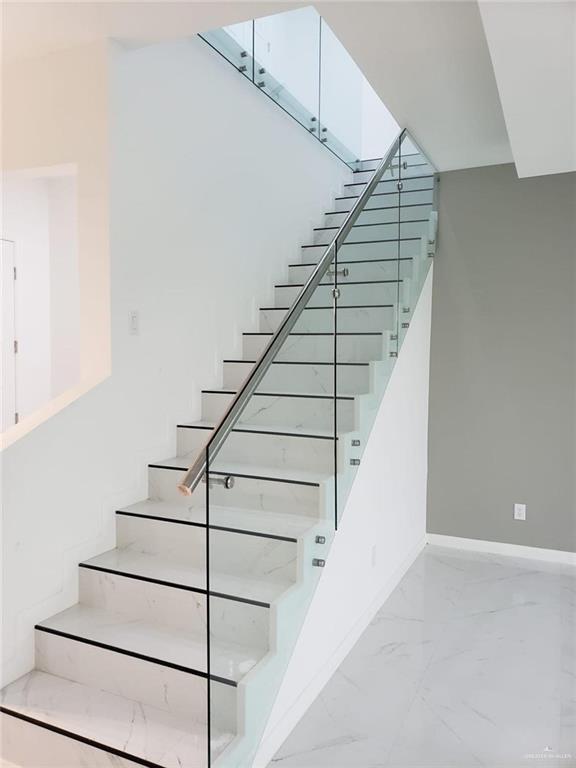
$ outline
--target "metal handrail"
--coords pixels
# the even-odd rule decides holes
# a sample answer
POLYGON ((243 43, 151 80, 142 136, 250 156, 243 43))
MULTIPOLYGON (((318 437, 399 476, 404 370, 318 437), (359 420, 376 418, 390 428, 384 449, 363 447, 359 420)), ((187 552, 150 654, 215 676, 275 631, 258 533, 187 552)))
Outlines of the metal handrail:
POLYGON ((392 144, 386 155, 375 170, 370 180, 338 231, 328 246, 325 252, 280 325, 214 430, 182 481, 177 487, 185 495, 190 495, 201 480, 207 469, 207 453, 210 449, 215 456, 238 420, 247 402, 255 391, 307 304, 309 299, 324 276, 333 260, 334 254, 348 234, 383 175, 390 165, 398 150, 406 133, 404 128, 392 144))

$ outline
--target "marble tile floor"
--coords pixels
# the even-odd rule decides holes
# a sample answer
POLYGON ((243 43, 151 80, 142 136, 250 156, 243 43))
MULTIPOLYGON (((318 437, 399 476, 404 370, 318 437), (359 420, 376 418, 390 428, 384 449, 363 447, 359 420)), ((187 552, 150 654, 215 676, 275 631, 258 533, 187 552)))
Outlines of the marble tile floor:
POLYGON ((576 567, 427 546, 272 761, 269 768, 497 768, 576 768, 576 567))

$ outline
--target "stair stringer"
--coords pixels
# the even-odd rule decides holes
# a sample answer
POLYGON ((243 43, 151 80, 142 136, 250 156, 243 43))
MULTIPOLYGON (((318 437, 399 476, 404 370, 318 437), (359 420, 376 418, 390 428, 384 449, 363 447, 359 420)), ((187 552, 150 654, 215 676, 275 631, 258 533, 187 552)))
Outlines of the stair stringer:
MULTIPOLYGON (((299 635, 281 682, 256 754, 235 765, 244 768, 266 768, 273 756, 348 653, 380 607, 425 545, 426 519, 428 398, 433 269, 431 265, 407 332, 402 349, 379 407, 336 534, 316 589, 311 590, 309 604, 302 624, 297 623, 299 635)), ((364 409, 370 405, 366 400, 359 408, 364 409)))

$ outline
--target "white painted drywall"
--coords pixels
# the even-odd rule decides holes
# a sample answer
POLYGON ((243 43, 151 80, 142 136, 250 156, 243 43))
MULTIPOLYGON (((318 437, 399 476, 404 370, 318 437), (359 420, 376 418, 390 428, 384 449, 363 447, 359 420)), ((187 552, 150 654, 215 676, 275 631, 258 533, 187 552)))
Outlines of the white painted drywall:
POLYGON ((2 238, 0 242, 0 392, 0 431, 3 431, 15 423, 16 404, 15 387, 15 356, 14 352, 15 330, 15 287, 14 283, 15 245, 13 241, 2 238))
POLYGON ((489 52, 476 2, 444 0, 388 0, 384 2, 346 2, 323 0, 318 6, 322 15, 350 53, 399 124, 407 128, 437 168, 443 170, 511 162, 512 157, 489 52))
POLYGON ((147 496, 146 463, 175 454, 176 422, 199 417, 200 389, 220 384, 222 358, 240 353, 241 331, 256 329, 256 308, 272 299, 274 283, 286 278, 286 265, 299 258, 299 245, 307 239, 349 174, 345 166, 202 41, 196 40, 129 51, 116 50, 111 66, 111 192, 112 376, 2 452, 3 566, 9 576, 4 585, 3 669, 5 683, 28 671, 33 665, 33 624, 77 601, 77 563, 115 545, 114 508, 147 496), (129 335, 130 311, 139 312, 140 335, 129 335))
POLYGON ((25 173, 25 169, 34 169, 70 165, 76 167, 78 190, 78 268, 80 297, 80 383, 21 420, 19 424, 2 435, 2 446, 10 445, 57 411, 104 379, 110 372, 110 264, 108 232, 109 201, 108 196, 108 44, 96 43, 24 60, 5 62, 2 73, 2 167, 11 174, 25 173))
POLYGON ((49 219, 50 295, 50 343, 51 373, 50 390, 53 398, 79 383, 80 377, 80 295, 79 276, 77 183, 75 174, 70 174, 46 179, 49 219))
POLYGON ((254 766, 264 768, 350 649, 425 543, 426 525, 427 449, 429 364, 432 296, 432 268, 427 278, 402 349, 377 416, 338 531, 328 557, 327 564, 315 594, 273 709, 254 766))

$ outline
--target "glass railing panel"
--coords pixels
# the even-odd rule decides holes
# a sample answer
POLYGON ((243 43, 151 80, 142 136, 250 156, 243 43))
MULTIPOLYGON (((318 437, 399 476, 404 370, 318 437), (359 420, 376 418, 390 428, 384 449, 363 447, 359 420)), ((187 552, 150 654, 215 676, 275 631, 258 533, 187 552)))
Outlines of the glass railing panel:
MULTIPOLYGON (((364 449, 382 393, 395 365, 397 353, 397 321, 401 282, 407 272, 411 241, 403 238, 411 234, 409 229, 405 234, 399 203, 398 176, 399 156, 397 152, 347 235, 341 242, 337 251, 338 271, 338 327, 336 359, 346 381, 348 391, 354 398, 354 420, 351 425, 337 424, 340 459, 337 478, 338 520, 342 516, 364 449)), ((372 177, 372 171, 355 173, 358 195, 362 193, 372 177)))
MULTIPOLYGON (((436 179, 428 173, 427 188, 412 189, 411 168, 429 165, 417 146, 407 140, 394 143, 395 151, 377 180, 360 167, 345 198, 349 206, 330 213, 326 226, 317 229, 302 258, 302 272, 291 270, 290 281, 276 285, 271 306, 260 308, 258 331, 245 335, 242 358, 224 361, 223 389, 230 394, 230 411, 205 447, 201 429, 192 431, 183 452, 190 455, 196 480, 204 470, 204 484, 183 486, 192 489, 193 525, 199 525, 198 547, 205 552, 206 585, 197 605, 206 625, 206 714, 210 765, 219 767, 251 764, 341 519, 376 415, 409 327, 436 245, 436 179), (426 196, 414 203, 411 196, 416 193, 426 196)), ((229 404, 221 404, 220 413, 212 412, 203 429, 209 430, 221 421, 229 404)))
MULTIPOLYGON (((356 418, 352 430, 338 423, 338 442, 343 459, 337 471, 338 520, 344 515, 345 506, 379 407, 397 361, 435 249, 436 183, 433 166, 405 133, 396 154, 337 252, 339 283, 337 353, 338 368, 348 369, 348 389, 354 389, 356 418), (363 321, 354 325, 344 309, 348 304, 357 307, 353 311, 363 321)), ((358 184, 355 194, 362 191, 361 183, 369 181, 370 174, 359 172, 354 174, 358 184)))
MULTIPOLYGON (((344 511, 371 430, 406 334, 435 248, 435 178, 428 178, 431 188, 403 191, 414 178, 402 174, 428 162, 414 144, 398 142, 396 151, 378 182, 360 168, 351 185, 348 208, 332 211, 303 254, 301 273, 293 269, 287 281, 276 285, 271 306, 260 308, 258 330, 244 336, 242 358, 224 361, 223 389, 229 394, 234 420, 217 430, 205 448, 202 438, 190 437, 189 458, 204 457, 207 483, 195 487, 192 498, 205 505, 207 711, 211 765, 219 767, 251 764, 344 511), (405 204, 405 195, 426 193, 427 199, 405 204), (341 229, 359 198, 351 220, 341 229)), ((207 431, 219 422, 228 406, 225 402, 205 427, 207 431)))
POLYGON ((251 20, 200 33, 200 37, 208 43, 233 65, 237 69, 252 81, 254 80, 254 22, 251 20))
POLYGON ((256 19, 254 25, 255 83, 307 129, 316 135, 318 130, 320 38, 320 18, 315 8, 308 7, 256 19))
POLYGON ((330 28, 312 6, 276 14, 202 33, 201 37, 219 52, 327 147, 355 170, 373 169, 399 131, 398 125, 353 59, 330 28))
MULTIPOLYGON (((334 419, 335 397, 334 335, 335 319, 332 268, 308 297, 295 325, 284 340, 228 436, 218 448, 208 447, 209 577, 211 588, 209 623, 212 638, 224 631, 218 625, 235 628, 234 636, 227 636, 229 668, 223 672, 234 677, 235 688, 212 681, 210 715, 213 734, 227 733, 227 727, 235 728, 236 737, 218 754, 219 742, 212 738, 213 766, 250 765, 322 572, 323 564, 335 533, 335 461, 334 419)), ((223 388, 237 393, 299 296, 306 280, 277 284, 272 305, 261 308, 258 331, 246 337, 241 360, 225 362, 223 388)), ((326 251, 327 244, 318 244, 307 257, 306 262, 315 265, 326 251)), ((211 642, 211 670, 218 670, 217 645, 211 642)), ((341 399, 342 418, 351 418, 350 400, 341 399)))
POLYGON ((406 235, 406 228, 410 227, 410 235, 418 238, 419 249, 413 257, 410 274, 403 282, 398 317, 398 351, 400 351, 410 325, 411 319, 433 256, 435 252, 437 212, 436 207, 437 197, 436 192, 437 178, 433 167, 410 137, 406 133, 400 147, 400 159, 398 171, 400 183, 399 200, 400 211, 406 211, 407 218, 403 219, 402 226, 406 235), (417 205, 411 202, 412 189, 415 182, 422 185, 422 189, 426 196, 417 205))

